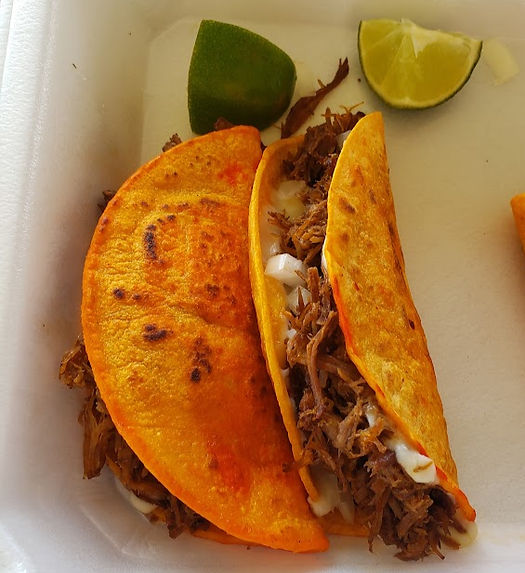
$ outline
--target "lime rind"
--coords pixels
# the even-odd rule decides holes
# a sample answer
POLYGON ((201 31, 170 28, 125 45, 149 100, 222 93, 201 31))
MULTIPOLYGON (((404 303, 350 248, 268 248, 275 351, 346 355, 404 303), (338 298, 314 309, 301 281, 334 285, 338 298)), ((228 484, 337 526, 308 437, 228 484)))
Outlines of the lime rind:
POLYGON ((242 27, 212 20, 202 20, 195 42, 188 75, 188 106, 192 130, 196 133, 205 133, 213 130, 215 121, 220 117, 236 124, 252 125, 260 129, 265 129, 278 119, 289 106, 294 91, 296 80, 296 68, 291 58, 280 48, 265 38, 242 27))
POLYGON ((362 21, 359 26, 358 37, 358 49, 361 66, 367 82, 374 92, 390 106, 402 109, 423 109, 436 106, 446 101, 459 92, 469 79, 479 59, 482 48, 482 42, 457 33, 449 33, 438 30, 429 30, 421 27, 408 20, 385 20, 362 21))

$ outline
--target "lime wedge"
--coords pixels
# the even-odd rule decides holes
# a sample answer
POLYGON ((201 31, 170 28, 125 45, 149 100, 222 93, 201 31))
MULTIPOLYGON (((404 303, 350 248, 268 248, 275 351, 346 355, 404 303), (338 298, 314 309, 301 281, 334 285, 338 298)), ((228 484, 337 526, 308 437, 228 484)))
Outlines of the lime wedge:
POLYGON ((221 117, 235 124, 251 125, 263 130, 279 118, 287 108, 293 95, 296 79, 296 71, 294 63, 285 52, 263 37, 241 27, 212 20, 202 20, 196 39, 190 64, 188 79, 188 103, 191 127, 194 132, 199 134, 211 131, 217 119, 221 117))
POLYGON ((399 20, 378 19, 361 21, 358 34, 358 48, 362 70, 369 85, 384 101, 393 107, 419 109, 436 106, 450 98, 460 90, 468 80, 479 59, 482 47, 482 42, 464 35, 423 28, 408 20, 399 20))

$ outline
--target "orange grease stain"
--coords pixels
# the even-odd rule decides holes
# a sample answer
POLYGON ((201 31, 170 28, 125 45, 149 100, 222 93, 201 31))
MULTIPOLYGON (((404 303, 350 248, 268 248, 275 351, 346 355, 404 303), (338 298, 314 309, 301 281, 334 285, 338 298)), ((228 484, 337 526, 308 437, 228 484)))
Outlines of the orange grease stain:
POLYGON ((208 449, 213 461, 213 469, 218 472, 226 486, 233 491, 248 490, 248 481, 242 468, 238 463, 239 457, 235 455, 233 451, 227 446, 214 442, 208 442, 208 449))
POLYGON ((239 163, 235 162, 227 165, 218 175, 219 178, 227 181, 231 185, 238 183, 242 178, 243 172, 242 167, 239 163))

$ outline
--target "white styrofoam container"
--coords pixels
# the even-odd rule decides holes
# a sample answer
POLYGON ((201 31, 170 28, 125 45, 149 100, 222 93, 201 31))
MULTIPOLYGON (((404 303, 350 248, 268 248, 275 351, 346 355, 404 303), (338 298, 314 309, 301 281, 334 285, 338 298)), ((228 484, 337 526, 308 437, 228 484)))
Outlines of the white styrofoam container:
MULTIPOLYGON (((0 570, 22 572, 117 571, 406 571, 525 571, 525 258, 518 243, 509 206, 511 196, 525 190, 525 2, 477 0, 328 0, 321 2, 158 0, 1 0, 0 11, 0 570), (375 553, 368 553, 365 540, 334 539, 331 550, 323 555, 294 555, 262 548, 228 547, 184 536, 170 541, 164 528, 151 526, 118 495, 109 473, 93 481, 81 480, 81 430, 76 421, 81 396, 62 387, 56 378, 60 358, 79 332, 80 281, 83 259, 98 213, 100 190, 117 187, 139 164, 154 155, 175 130, 185 138, 191 137, 186 106, 186 74, 196 31, 201 18, 213 18, 244 25, 276 42, 296 60, 299 76, 296 98, 314 90, 317 78, 330 80, 339 57, 350 57, 351 74, 326 102, 333 108, 363 101, 362 109, 384 111, 393 188, 408 275, 433 356, 462 487, 478 511, 479 539, 472 547, 448 554, 444 564, 434 557, 416 565, 398 562, 377 543, 375 553), (414 113, 385 109, 362 80, 355 46, 358 21, 369 17, 409 17, 427 26, 459 31, 482 38, 498 37, 510 50, 523 72, 506 84, 494 87, 489 68, 481 61, 462 93, 438 108, 414 113)), ((264 133, 266 143, 279 135, 276 128, 264 133)))

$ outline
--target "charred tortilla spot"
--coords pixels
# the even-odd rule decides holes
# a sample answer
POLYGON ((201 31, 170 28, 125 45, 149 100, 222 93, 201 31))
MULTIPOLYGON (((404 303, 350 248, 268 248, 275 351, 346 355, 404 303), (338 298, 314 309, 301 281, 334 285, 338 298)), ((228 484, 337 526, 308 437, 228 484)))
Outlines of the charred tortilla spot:
POLYGON ((167 220, 169 221, 173 221, 175 219, 175 215, 173 214, 168 214, 167 216, 167 220))
POLYGON ((415 324, 413 320, 411 319, 409 319, 408 322, 411 329, 414 330, 415 328, 415 324))
POLYGON ((132 298, 134 301, 138 301, 142 299, 142 295, 139 293, 134 293, 132 294, 132 298))
POLYGON ((217 285, 206 283, 205 288, 210 298, 217 298, 217 295, 218 297, 220 291, 220 287, 217 285))
POLYGON ((390 220, 388 223, 388 230, 392 244, 395 245, 396 243, 396 235, 393 223, 390 220))
POLYGON ((403 264, 399 258, 397 246, 397 240, 396 238, 397 234, 393 223, 389 220, 388 226, 388 230, 393 248, 392 251, 394 258, 394 267, 398 275, 403 275, 403 264))
POLYGON ((201 369, 209 374, 212 370, 212 366, 209 360, 212 353, 211 349, 205 342, 203 338, 200 336, 195 339, 193 346, 192 355, 192 365, 196 367, 191 374, 197 370, 199 373, 199 381, 201 374, 201 369))
POLYGON ((190 206, 188 202, 184 202, 175 206, 174 209, 177 212, 181 212, 188 209, 190 206))
POLYGON ((199 368, 194 368, 191 373, 190 378, 191 381, 197 383, 195 382, 199 382, 201 379, 201 372, 199 368))
POLYGON ((217 201, 204 197, 200 200, 201 205, 205 206, 210 212, 214 212, 221 204, 217 201))
POLYGON ((347 199, 341 197, 340 201, 340 205, 343 210, 349 213, 354 214, 356 211, 355 207, 349 203, 347 199))
POLYGON ((282 469, 283 473, 288 473, 292 470, 293 466, 293 464, 291 463, 283 463, 282 465, 282 469))
POLYGON ((144 237, 143 241, 147 257, 153 260, 157 260, 157 248, 155 230, 156 232, 156 225, 149 225, 144 233, 144 237))
POLYGON ((115 288, 113 291, 113 295, 116 299, 120 299, 124 298, 125 293, 123 289, 119 288, 115 288))
POLYGON ((144 327, 144 331, 143 336, 144 340, 152 342, 164 339, 168 336, 169 332, 166 328, 159 329, 156 324, 146 324, 144 327))

